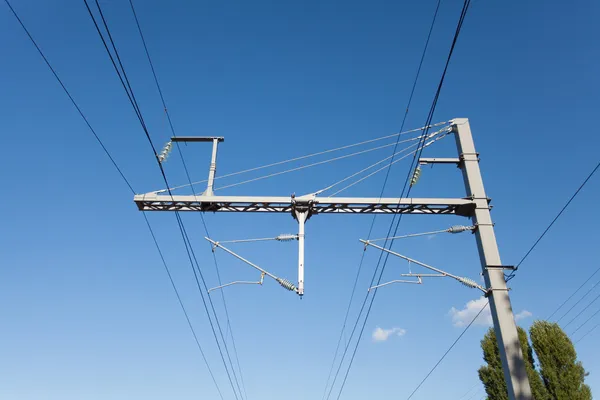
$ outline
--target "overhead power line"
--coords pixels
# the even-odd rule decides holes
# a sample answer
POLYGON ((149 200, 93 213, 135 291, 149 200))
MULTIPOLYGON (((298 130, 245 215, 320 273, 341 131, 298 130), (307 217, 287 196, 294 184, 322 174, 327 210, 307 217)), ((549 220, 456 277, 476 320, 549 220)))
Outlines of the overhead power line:
MULTIPOLYGON (((238 399, 242 394, 236 372, 231 359, 226 341, 223 334, 211 297, 208 295, 208 305, 204 294, 208 289, 202 272, 194 252, 188 235, 180 215, 177 211, 175 214, 177 222, 186 250, 188 257, 203 304, 224 366, 234 395, 238 399), (225 356, 223 352, 217 331, 218 331, 225 350, 225 356), (227 354, 227 361, 224 359, 227 354), (201 289, 204 285, 204 291, 201 289)), ((99 27, 93 12, 90 8, 87 0, 83 0, 94 24, 122 85, 134 110, 154 155, 166 187, 170 187, 163 166, 159 160, 157 152, 144 120, 125 70, 122 64, 108 25, 103 15, 101 7, 98 0, 95 1, 99 13, 104 27, 110 40, 112 49, 121 68, 119 69, 116 64, 102 32, 99 27)), ((169 195, 173 195, 169 190, 169 195)))
POLYGON ((83 112, 70 93, 59 76, 42 51, 14 9, 9 1, 5 0, 5 2, 36 49, 46 64, 77 111, 93 135, 95 139, 111 162, 114 167, 117 171, 130 190, 135 193, 130 183, 98 135, 83 112))
POLYGON ((571 203, 585 186, 592 177, 597 171, 600 167, 600 160, 596 165, 591 171, 573 194, 537 239, 534 243, 525 254, 519 262, 516 267, 514 271, 507 277, 507 281, 514 278, 516 272, 520 266, 536 247, 564 212, 568 208, 571 203))
MULTIPOLYGON (((440 6, 442 0, 438 0, 424 46, 408 100, 399 131, 402 132, 404 128, 421 71, 435 24, 440 6)), ((336 348, 324 390, 323 399, 325 398, 337 356, 346 327, 350 309, 354 299, 358 282, 362 269, 366 252, 363 251, 359 264, 352 288, 348 304, 337 343, 336 348)), ((333 382, 327 396, 329 398, 343 362, 351 337, 346 346, 333 382)), ((391 168, 388 168, 384 180, 379 198, 383 196, 391 168)), ((369 240, 373 230, 377 215, 374 215, 372 219, 367 237, 369 240)), ((400 137, 398 137, 392 154, 395 156, 400 137)), ((394 160, 392 155, 389 166, 391 167, 394 160)))
POLYGON ((577 332, 591 320, 597 315, 600 313, 600 309, 599 309, 593 314, 577 328, 571 333, 571 337, 572 336, 577 332))
POLYGON ((600 294, 589 303, 574 317, 566 324, 565 323, 564 328, 568 327, 572 322, 573 322, 580 316, 593 304, 599 299, 600 299, 600 294))
POLYGON ((451 345, 442 356, 434 365, 422 380, 408 397, 406 400, 410 400, 422 386, 441 363, 456 345, 465 334, 468 330, 473 324, 484 310, 485 308, 489 306, 489 302, 488 301, 479 311, 475 316, 451 345))
MULTIPOLYGON (((17 13, 8 0, 5 0, 5 2, 24 31, 27 35, 50 70, 88 127, 90 131, 125 183, 130 190, 132 194, 136 193, 128 180, 92 126, 89 121, 64 84, 26 27, 17 13)), ((190 320, 186 309, 182 301, 167 264, 154 233, 145 213, 143 213, 146 222, 164 267, 166 271, 179 303, 195 341, 215 386, 221 399, 223 399, 220 389, 200 343, 197 336, 194 328, 190 320)))
MULTIPOLYGON (((165 98, 149 51, 146 42, 134 5, 133 0, 129 0, 129 2, 132 12, 144 49, 154 80, 158 92, 160 97, 163 108, 165 114, 173 137, 177 137, 171 117, 169 113, 165 98)), ((228 329, 231 336, 233 351, 240 377, 241 384, 244 395, 247 399, 247 394, 241 366, 229 314, 224 292, 221 290, 221 297, 225 314, 228 329)), ((187 165, 179 141, 175 141, 178 150, 186 176, 193 193, 195 193, 187 165)), ((213 252, 213 260, 219 285, 222 285, 218 262, 216 257, 213 252)), ((203 215, 199 213, 206 235, 210 237, 208 227, 203 215)), ((226 333, 225 340, 228 337, 226 333)))
POLYGON ((600 268, 599 266, 592 274, 564 301, 554 310, 551 315, 545 319, 549 320, 567 303, 589 282, 599 271, 600 273, 600 268))
POLYGON ((600 281, 599 281, 591 287, 584 295, 561 316, 557 321, 558 322, 559 322, 567 315, 578 305, 600 284, 600 281))
POLYGON ((595 330, 599 325, 600 327, 600 323, 596 325, 588 331, 579 339, 574 343, 579 343, 581 341, 595 330))
MULTIPOLYGON (((443 72, 440 79, 425 125, 426 126, 430 125, 434 115, 437 104, 450 62, 470 4, 470 0, 465 0, 448 55, 443 72)), ((337 398, 338 400, 342 393, 354 360, 377 293, 377 289, 374 289, 360 330, 343 380, 337 398)), ((377 286, 380 284, 390 254, 387 252, 382 252, 379 257, 371 282, 370 287, 377 286), (378 272, 377 281, 377 285, 372 285, 378 272), (382 257, 384 263, 381 265, 382 257)), ((405 189, 407 198, 413 186, 408 186, 413 169, 413 165, 410 166, 400 197, 404 197, 405 189)), ((389 227, 387 237, 396 236, 402 217, 402 213, 398 218, 393 235, 391 232, 397 215, 395 214, 389 227)), ((369 297, 365 297, 363 304, 355 323, 353 334, 360 320, 361 313, 369 297)), ((417 164, 424 147, 421 144, 420 151, 414 155, 413 164, 417 164)), ((394 240, 389 240, 389 248, 393 245, 394 240)), ((426 129, 424 137, 429 132, 426 129)), ((387 246, 387 240, 383 247, 387 246)), ((437 7, 439 8, 439 1, 437 7)))

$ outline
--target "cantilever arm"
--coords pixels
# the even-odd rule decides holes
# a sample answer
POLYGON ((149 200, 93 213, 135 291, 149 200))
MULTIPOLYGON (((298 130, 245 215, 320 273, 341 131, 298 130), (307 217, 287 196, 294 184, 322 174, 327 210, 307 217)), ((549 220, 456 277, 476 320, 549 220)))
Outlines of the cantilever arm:
POLYGON ((419 261, 415 260, 403 255, 393 251, 372 243, 367 240, 359 239, 365 246, 365 247, 372 246, 380 250, 388 253, 408 261, 416 264, 445 276, 452 278, 456 280, 465 286, 478 289, 487 295, 488 291, 486 289, 471 279, 464 277, 457 276, 419 261))
POLYGON ((226 252, 235 257, 254 268, 261 272, 262 276, 266 275, 273 279, 277 282, 284 288, 290 291, 298 293, 298 289, 293 283, 288 280, 284 278, 280 278, 272 274, 246 259, 220 244, 220 243, 209 238, 205 237, 206 240, 213 244, 213 251, 217 248, 221 248, 226 252))

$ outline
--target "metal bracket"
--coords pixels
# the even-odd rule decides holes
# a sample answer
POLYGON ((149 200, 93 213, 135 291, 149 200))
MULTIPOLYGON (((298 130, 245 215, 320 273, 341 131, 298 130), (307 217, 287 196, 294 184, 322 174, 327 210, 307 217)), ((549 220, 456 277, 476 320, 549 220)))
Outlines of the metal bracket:
POLYGON ((458 158, 419 158, 419 164, 423 165, 430 164, 457 164, 461 162, 462 161, 458 158))
POLYGON ((499 288, 497 289, 493 288, 489 288, 485 291, 484 296, 484 297, 488 297, 493 293, 491 292, 498 291, 503 291, 507 292, 511 290, 511 288, 499 288))
POLYGON ((495 269, 510 270, 515 271, 516 269, 516 267, 515 266, 505 265, 489 265, 484 268, 486 269, 495 269))

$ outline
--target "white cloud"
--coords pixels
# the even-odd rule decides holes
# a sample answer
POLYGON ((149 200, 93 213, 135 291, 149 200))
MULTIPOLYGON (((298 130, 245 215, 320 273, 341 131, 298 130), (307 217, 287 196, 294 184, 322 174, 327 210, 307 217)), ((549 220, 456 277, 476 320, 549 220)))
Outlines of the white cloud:
POLYGON ((533 314, 527 310, 524 310, 514 315, 516 321, 520 321, 521 320, 532 316, 533 314))
MULTIPOLYGON (((483 297, 467 302, 464 308, 460 310, 454 307, 450 308, 449 315, 451 316, 453 325, 457 327, 463 327, 469 324, 486 304, 487 300, 483 297)), ((486 307, 484 311, 479 315, 473 324, 481 326, 491 326, 493 322, 491 314, 490 307, 486 307)), ((515 314, 515 320, 519 321, 532 316, 532 313, 526 310, 520 312, 515 314)))
POLYGON ((390 336, 394 335, 398 336, 402 336, 406 333, 405 329, 395 327, 390 329, 383 329, 379 326, 375 328, 372 334, 372 338, 374 342, 379 342, 386 341, 390 336))

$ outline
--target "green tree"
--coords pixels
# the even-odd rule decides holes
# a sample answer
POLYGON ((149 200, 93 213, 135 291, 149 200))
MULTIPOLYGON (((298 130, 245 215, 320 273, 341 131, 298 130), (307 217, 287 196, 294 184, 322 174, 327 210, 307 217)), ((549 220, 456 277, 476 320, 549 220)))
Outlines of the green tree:
POLYGON ((540 372, 551 399, 556 400, 592 400, 590 387, 584 384, 585 371, 581 363, 577 359, 574 347, 571 341, 558 324, 545 321, 535 321, 530 330, 532 344, 540 364, 540 372))
MULTIPOLYGON (((478 371, 480 379, 484 385, 489 400, 508 400, 508 394, 501 363, 500 355, 494 330, 491 327, 482 340, 481 345, 483 352, 483 358, 487 365, 482 366, 478 371)), ((532 347, 529 344, 526 331, 518 326, 518 334, 523 354, 526 359, 526 364, 527 372, 532 390, 534 400, 549 400, 550 397, 543 383, 542 379, 535 369, 532 347)))

